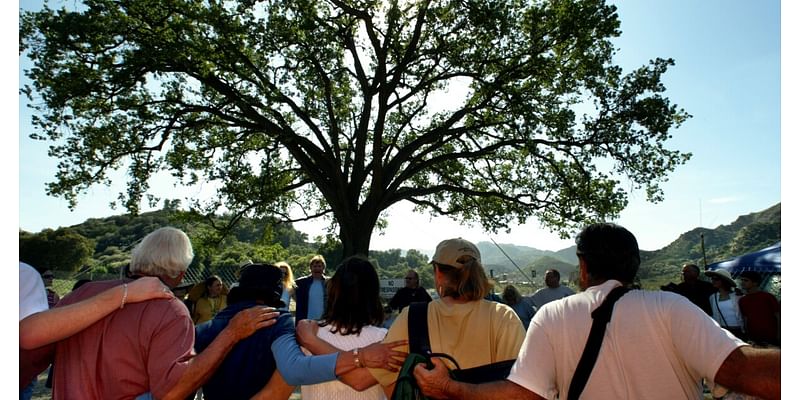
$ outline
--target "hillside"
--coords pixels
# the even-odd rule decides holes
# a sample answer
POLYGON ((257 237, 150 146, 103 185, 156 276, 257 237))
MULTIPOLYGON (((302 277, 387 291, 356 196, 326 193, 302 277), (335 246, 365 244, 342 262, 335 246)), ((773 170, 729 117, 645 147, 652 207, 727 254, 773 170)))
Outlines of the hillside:
MULTIPOLYGON (((245 259, 286 259, 293 265, 301 265, 296 274, 301 275, 305 257, 318 252, 324 254, 330 265, 336 265, 342 257, 336 243, 310 243, 306 234, 295 230, 291 225, 274 224, 269 218, 255 219, 245 218, 223 238, 214 230, 207 219, 188 215, 166 204, 164 209, 135 216, 121 215, 92 219, 68 228, 92 241, 95 252, 88 263, 96 273, 118 273, 120 267, 128 263, 130 250, 144 235, 158 227, 170 225, 183 229, 198 241, 195 248, 196 258, 191 269, 198 278, 221 268, 235 268, 245 259)), ((770 246, 781 240, 781 203, 765 210, 741 216, 728 225, 721 225, 713 229, 696 228, 686 232, 664 248, 654 251, 642 251, 642 263, 639 276, 643 287, 653 289, 671 281, 679 281, 680 265, 689 262, 704 265, 701 236, 705 246, 705 261, 709 264, 770 246)), ((560 271, 563 279, 568 279, 577 266, 574 246, 557 251, 547 251, 525 246, 478 242, 487 272, 493 273, 497 281, 528 282, 534 271, 534 282, 541 284, 546 269, 554 268, 560 271)), ((401 277, 405 268, 426 263, 430 256, 412 250, 413 257, 406 257, 408 251, 371 251, 370 256, 378 260, 382 277, 401 277)), ((432 281, 431 272, 423 268, 421 272, 424 283, 431 287, 432 281)), ((219 217, 213 222, 221 226, 227 221, 226 217, 219 217)), ((23 236, 32 234, 20 231, 21 243, 23 236)))
MULTIPOLYGON (((684 233, 666 247, 655 251, 642 251, 642 264, 640 268, 639 277, 644 287, 654 289, 665 283, 680 280, 679 273, 682 264, 690 262, 702 266, 765 248, 781 240, 781 203, 767 209, 741 216, 728 225, 721 225, 713 229, 696 228, 684 233), (703 258, 703 249, 701 243, 701 235, 705 246, 705 264, 703 258)), ((499 244, 512 260, 529 276, 532 269, 537 271, 535 280, 542 280, 544 269, 557 268, 565 278, 578 265, 574 245, 556 252, 540 250, 530 247, 507 244, 499 244)), ((506 273, 510 280, 528 281, 499 249, 492 242, 479 242, 478 246, 483 256, 487 269, 493 269, 496 277, 506 273)))
POLYGON ((679 282, 679 272, 682 264, 689 262, 702 266, 765 248, 774 244, 781 240, 781 203, 762 211, 740 216, 731 224, 719 226, 713 229, 696 228, 683 234, 677 239, 664 248, 651 252, 643 251, 639 276, 646 287, 656 287, 670 281, 679 282), (703 247, 702 242, 705 248, 705 261, 703 255, 703 247))

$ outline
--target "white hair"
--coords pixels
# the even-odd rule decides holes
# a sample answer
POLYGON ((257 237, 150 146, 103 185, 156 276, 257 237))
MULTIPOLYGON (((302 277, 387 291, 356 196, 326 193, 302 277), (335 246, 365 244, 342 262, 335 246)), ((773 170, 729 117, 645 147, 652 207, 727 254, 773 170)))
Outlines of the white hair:
POLYGON ((167 276, 174 279, 181 273, 186 271, 194 256, 193 250, 189 237, 182 231, 173 227, 164 227, 156 230, 147 235, 132 251, 130 269, 131 273, 139 273, 151 276, 167 276))

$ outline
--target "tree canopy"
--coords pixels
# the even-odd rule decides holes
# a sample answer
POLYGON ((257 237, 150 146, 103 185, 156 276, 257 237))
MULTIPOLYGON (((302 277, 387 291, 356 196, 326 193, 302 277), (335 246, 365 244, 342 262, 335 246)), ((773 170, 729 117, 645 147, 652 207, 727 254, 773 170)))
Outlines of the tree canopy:
POLYGON ((23 231, 19 231, 19 259, 40 271, 51 270, 76 271, 87 263, 93 255, 95 242, 68 228, 60 228, 56 230, 48 229, 34 234, 23 231))
POLYGON ((35 66, 25 72, 34 84, 22 88, 35 108, 33 138, 52 141, 50 155, 61 160, 54 182, 48 184, 48 193, 74 202, 91 185, 109 183, 109 171, 127 167, 128 186, 120 198, 132 213, 149 190, 149 179, 161 170, 170 171, 180 184, 217 182, 218 197, 191 205, 209 215, 222 207, 242 216, 276 215, 288 221, 327 216, 338 228, 344 254, 367 253, 373 229, 382 225, 381 213, 399 202, 410 201, 422 211, 445 215, 495 231, 534 218, 565 236, 589 220, 613 218, 627 205, 627 189, 644 191, 651 202, 663 197, 659 185, 691 155, 665 147, 672 131, 690 116, 667 99, 661 78, 673 60, 657 58, 626 74, 614 63, 612 38, 620 34, 616 8, 599 0, 555 0, 538 2, 467 0, 418 1, 336 0, 207 1, 185 0, 85 0, 73 10, 45 8, 20 15, 20 52, 26 52, 35 66), (299 218, 289 215, 292 208, 306 212, 299 218))

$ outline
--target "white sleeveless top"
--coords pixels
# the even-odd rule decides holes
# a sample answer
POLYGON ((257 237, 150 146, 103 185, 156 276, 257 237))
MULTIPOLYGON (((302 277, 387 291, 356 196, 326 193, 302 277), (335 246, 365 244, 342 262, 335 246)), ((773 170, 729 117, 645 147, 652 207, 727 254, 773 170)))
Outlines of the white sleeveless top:
POLYGON ((715 293, 710 296, 710 300, 712 311, 712 316, 721 326, 740 327, 743 325, 741 316, 738 305, 739 296, 737 296, 733 293, 729 294, 729 299, 725 300, 719 300, 719 293, 715 293))
MULTIPOLYGON (((382 386, 377 384, 361 392, 356 391, 344 383, 336 380, 313 385, 305 385, 301 387, 301 399, 306 400, 322 399, 329 400, 386 400, 382 386)), ((319 327, 317 336, 341 350, 348 351, 358 348, 365 347, 373 343, 382 341, 388 329, 374 326, 364 326, 359 335, 351 335, 343 336, 339 333, 335 334, 331 333, 331 326, 319 327)), ((301 348, 305 354, 311 354, 307 349, 301 348)))

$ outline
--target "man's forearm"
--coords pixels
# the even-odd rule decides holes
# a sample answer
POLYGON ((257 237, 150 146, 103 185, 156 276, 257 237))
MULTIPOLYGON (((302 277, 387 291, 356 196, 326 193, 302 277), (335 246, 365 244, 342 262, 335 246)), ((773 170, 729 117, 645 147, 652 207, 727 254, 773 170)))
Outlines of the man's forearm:
POLYGON ((164 396, 163 400, 175 399, 180 400, 186 399, 189 395, 195 391, 210 378, 225 358, 228 353, 238 341, 234 334, 225 329, 216 337, 206 349, 189 361, 189 365, 177 384, 164 396))
POLYGON ((135 303, 152 299, 165 299, 174 297, 171 292, 157 277, 144 277, 128 283, 110 288, 91 297, 72 304, 43 311, 30 315, 19 322, 20 347, 24 349, 33 349, 65 339, 83 330, 126 304, 135 303))
POLYGON ((472 384, 454 381, 451 380, 444 389, 445 397, 443 398, 469 400, 504 399, 543 400, 545 399, 512 382, 507 380, 497 381, 481 384, 472 384))
POLYGON ((296 387, 287 384, 278 370, 275 370, 267 384, 249 400, 284 400, 289 398, 296 387))
POLYGON ((357 391, 363 391, 379 383, 378 382, 369 371, 367 368, 357 368, 355 365, 354 358, 351 352, 340 352, 337 359, 336 374, 339 380, 357 391))
MULTIPOLYGON (((449 375, 447 366, 439 358, 432 358, 433 368, 429 369, 422 364, 417 364, 414 368, 413 374, 420 389, 428 397, 439 399, 460 399, 464 400, 507 399, 543 400, 543 398, 521 386, 509 380, 496 381, 482 384, 470 384, 453 380, 449 375)), ((387 395, 391 392, 387 390, 387 395)))
POLYGON ((756 349, 749 346, 743 346, 733 350, 720 367, 714 379, 716 383, 735 391, 753 395, 766 400, 780 399, 781 374, 780 369, 780 350, 772 349, 756 349))
POLYGON ((124 289, 121 285, 102 292, 92 297, 70 305, 55 308, 30 315, 19 322, 19 339, 20 347, 30 350, 65 339, 83 330, 109 314, 120 307, 122 300, 124 289))

